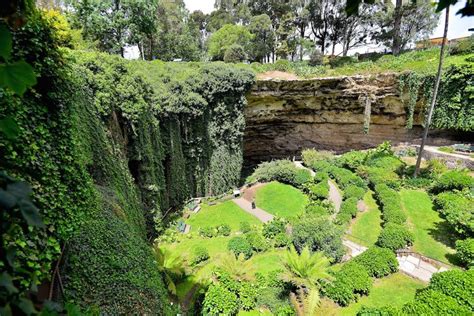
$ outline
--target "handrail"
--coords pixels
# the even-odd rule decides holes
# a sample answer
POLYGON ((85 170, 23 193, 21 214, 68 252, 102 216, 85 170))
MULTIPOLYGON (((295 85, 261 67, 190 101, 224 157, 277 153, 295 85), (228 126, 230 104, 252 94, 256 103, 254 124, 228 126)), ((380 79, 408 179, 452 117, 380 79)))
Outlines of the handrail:
POLYGON ((421 259, 426 259, 435 263, 441 266, 443 266, 451 268, 458 268, 460 267, 444 262, 440 261, 434 258, 429 257, 413 251, 405 249, 401 249, 396 251, 397 255, 412 255, 420 258, 421 259))

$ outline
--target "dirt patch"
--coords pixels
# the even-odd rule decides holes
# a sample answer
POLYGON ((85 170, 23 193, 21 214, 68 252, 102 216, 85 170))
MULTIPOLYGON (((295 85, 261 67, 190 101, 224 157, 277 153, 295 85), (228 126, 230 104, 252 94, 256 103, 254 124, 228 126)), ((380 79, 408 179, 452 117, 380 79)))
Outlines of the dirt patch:
POLYGON ((249 187, 244 190, 242 197, 249 202, 251 202, 255 199, 256 193, 257 190, 262 187, 268 184, 266 183, 257 183, 249 187))
POLYGON ((357 204, 357 208, 359 212, 365 212, 367 210, 367 206, 365 202, 363 200, 359 200, 357 204))
POLYGON ((294 74, 280 71, 271 71, 263 73, 257 74, 257 80, 271 80, 275 79, 284 80, 296 80, 300 79, 294 74))

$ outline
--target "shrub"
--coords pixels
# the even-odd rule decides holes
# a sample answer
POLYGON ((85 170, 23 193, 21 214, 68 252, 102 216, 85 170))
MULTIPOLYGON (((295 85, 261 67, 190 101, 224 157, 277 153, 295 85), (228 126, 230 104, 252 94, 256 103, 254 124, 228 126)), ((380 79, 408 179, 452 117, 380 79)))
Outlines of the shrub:
POLYGON ((291 243, 291 241, 287 234, 284 233, 280 233, 276 235, 274 239, 274 246, 275 248, 288 247, 291 243))
POLYGON ((437 178, 448 171, 448 169, 446 165, 442 160, 438 159, 432 159, 428 161, 428 166, 427 168, 428 172, 432 178, 437 178))
POLYGON ((432 192, 437 193, 445 191, 459 190, 468 189, 474 189, 474 178, 469 175, 466 171, 454 170, 450 171, 446 172, 439 177, 432 189, 432 192))
POLYGON ((305 186, 305 190, 308 194, 311 200, 323 200, 327 198, 329 194, 329 184, 326 182, 319 182, 321 183, 313 184, 315 183, 308 184, 305 186))
POLYGON ((194 249, 194 256, 192 260, 192 264, 195 265, 196 265, 209 259, 210 257, 208 250, 206 248, 199 246, 194 249))
POLYGON ((349 56, 333 56, 329 58, 329 63, 331 67, 331 68, 335 68, 344 66, 350 64, 356 63, 357 61, 357 59, 353 57, 349 56))
POLYGON ((402 249, 408 246, 413 244, 414 238, 413 234, 404 226, 392 223, 388 223, 384 228, 380 234, 377 241, 377 245, 383 248, 387 248, 395 251, 399 249, 402 249))
POLYGON ((474 267, 474 238, 468 238, 468 239, 456 241, 456 254, 462 264, 467 267, 474 267))
POLYGON ((328 169, 328 171, 331 177, 334 178, 338 185, 344 190, 348 187, 352 185, 363 188, 367 188, 367 186, 363 179, 356 174, 351 171, 346 169, 333 166, 328 169))
POLYGON ((382 217, 385 224, 391 223, 398 224, 404 224, 406 220, 406 216, 402 210, 401 201, 399 194, 394 190, 390 188, 385 184, 377 184, 374 189, 376 194, 376 197, 382 206, 382 217))
POLYGON ((427 289, 438 291, 452 298, 460 305, 468 308, 472 311, 474 311, 474 269, 467 270, 469 271, 452 270, 434 274, 427 289))
POLYGON ((227 236, 229 236, 231 232, 231 229, 229 225, 225 224, 224 224, 217 227, 217 231, 218 235, 227 236))
POLYGON ((199 228, 198 232, 200 236, 210 238, 215 237, 217 234, 217 232, 215 228, 213 227, 202 227, 204 228, 199 228))
POLYGON ((298 187, 301 187, 306 183, 312 180, 312 178, 311 174, 308 170, 304 169, 297 169, 295 172, 293 184, 298 187))
POLYGON ((352 218, 356 217, 358 210, 357 206, 358 200, 355 198, 350 198, 348 199, 343 201, 341 205, 341 208, 339 212, 336 217, 336 223, 341 225, 344 224, 348 223, 352 218))
POLYGON ((309 167, 313 165, 313 163, 321 161, 326 161, 330 160, 334 157, 332 153, 327 151, 318 151, 315 149, 306 149, 302 151, 302 158, 305 165, 309 167))
POLYGON ((357 200, 361 200, 364 196, 366 191, 364 188, 356 186, 357 185, 349 185, 344 191, 344 199, 356 198, 357 200))
POLYGON ((224 56, 224 62, 229 63, 236 63, 245 61, 247 59, 247 55, 244 49, 241 45, 234 44, 234 45, 229 46, 226 50, 224 56))
POLYGON ((344 264, 340 271, 334 273, 334 281, 324 284, 323 291, 326 296, 342 306, 347 306, 349 303, 357 301, 359 295, 367 295, 369 292, 372 285, 372 279, 368 274, 365 268, 356 262, 351 261, 345 264, 344 264))
POLYGON ((260 164, 251 176, 247 180, 247 182, 260 181, 264 182, 277 181, 295 186, 300 187, 305 183, 311 179, 311 175, 309 171, 305 169, 301 169, 296 167, 292 161, 286 160, 276 160, 278 161, 265 162, 260 164))
POLYGON ((450 54, 453 55, 458 55, 474 53, 474 36, 472 35, 466 39, 462 39, 457 42, 452 46, 450 48, 450 54))
POLYGON ((360 166, 364 164, 367 157, 367 153, 362 151, 350 151, 340 156, 337 161, 340 166, 343 167, 350 169, 354 171, 360 166))
POLYGON ((284 59, 278 59, 274 64, 274 69, 278 71, 280 71, 287 72, 291 70, 291 64, 288 60, 284 59))
POLYGON ((251 226, 249 222, 240 222, 240 231, 245 234, 246 233, 250 231, 251 231, 251 226))
POLYGON ((367 271, 370 276, 378 278, 385 276, 398 271, 398 262, 394 253, 389 249, 373 246, 360 255, 354 258, 353 261, 363 266, 367 271))
POLYGON ((369 167, 363 166, 358 169, 358 173, 362 175, 369 180, 371 184, 375 186, 377 185, 384 184, 392 188, 396 189, 400 187, 400 179, 398 175, 394 172, 383 168, 369 167))
POLYGON ((251 232, 250 232, 245 235, 246 240, 248 241, 254 251, 259 252, 266 250, 268 246, 266 241, 261 234, 255 231, 251 232))
POLYGON ((324 172, 319 172, 317 173, 316 173, 313 179, 315 183, 318 183, 323 182, 327 183, 329 179, 329 177, 328 173, 324 172))
POLYGON ((443 192, 436 196, 435 201, 435 205, 450 224, 460 234, 466 237, 471 237, 474 233, 474 213, 470 210, 474 209, 474 198, 471 197, 460 192, 443 192))
POLYGON ((323 251, 326 256, 332 258, 336 261, 340 261, 345 252, 341 238, 342 230, 326 218, 320 217, 312 217, 306 216, 299 219, 294 226, 292 235, 293 243, 298 251, 301 251, 307 245, 311 251, 323 251))
POLYGON ((232 251, 234 253, 237 258, 241 253, 244 254, 245 259, 249 259, 252 255, 252 247, 250 243, 243 237, 234 237, 229 240, 228 245, 228 250, 232 251))
POLYGON ((258 292, 258 288, 253 284, 249 282, 241 282, 238 294, 239 298, 240 308, 247 311, 252 309, 256 307, 257 297, 259 293, 258 292))
POLYGON ((238 299, 236 294, 230 291, 222 285, 218 284, 211 284, 206 292, 203 303, 203 312, 207 315, 232 315, 237 313, 239 308, 238 299))
POLYGON ((315 66, 319 66, 323 65, 323 60, 324 56, 320 50, 316 49, 311 53, 310 58, 308 62, 309 65, 313 67, 315 66))
POLYGON ((313 202, 312 203, 308 203, 305 207, 305 214, 316 217, 323 216, 327 216, 331 213, 329 208, 323 206, 321 203, 313 202))
POLYGON ((269 222, 264 224, 262 233, 265 238, 274 238, 277 234, 281 233, 285 233, 286 229, 286 223, 284 219, 276 218, 273 219, 273 220, 269 222))
POLYGON ((432 290, 423 290, 418 292, 415 298, 415 301, 407 304, 403 307, 402 311, 407 314, 412 315, 473 315, 466 307, 461 306, 452 298, 440 292, 432 290))
POLYGON ((358 311, 357 316, 397 316, 401 315, 400 311, 396 308, 392 306, 376 307, 368 307, 364 305, 363 305, 361 309, 358 311))
POLYGON ((311 163, 308 167, 316 171, 325 172, 332 166, 330 162, 323 160, 319 160, 321 161, 315 161, 311 163))
POLYGON ((391 171, 399 173, 404 169, 405 165, 406 164, 397 157, 393 155, 386 155, 382 156, 380 155, 378 156, 372 156, 368 159, 367 160, 365 164, 370 167, 373 168, 381 169, 387 171, 391 171))

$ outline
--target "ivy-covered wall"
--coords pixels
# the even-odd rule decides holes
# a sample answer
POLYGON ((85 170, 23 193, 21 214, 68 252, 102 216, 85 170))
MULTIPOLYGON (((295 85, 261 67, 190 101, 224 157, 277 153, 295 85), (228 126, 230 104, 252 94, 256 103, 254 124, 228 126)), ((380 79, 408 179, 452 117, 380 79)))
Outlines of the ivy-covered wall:
MULTIPOLYGON (((170 309, 169 301, 149 243, 160 231, 163 213, 174 210, 190 197, 225 192, 238 183, 242 164, 242 140, 245 124, 243 111, 246 101, 244 95, 254 82, 254 73, 223 64, 165 64, 158 62, 133 62, 105 54, 77 52, 58 48, 58 41, 48 22, 36 11, 24 26, 14 31, 14 58, 23 58, 34 67, 38 77, 38 84, 21 97, 0 89, 0 119, 11 117, 19 126, 19 135, 14 141, 0 135, 1 168, 11 176, 30 183, 33 189, 33 201, 39 209, 46 228, 24 228, 20 222, 8 231, 2 231, 2 248, 11 250, 16 271, 12 281, 24 291, 50 278, 57 260, 62 257, 60 273, 64 291, 64 299, 85 308, 97 309, 106 314, 167 314, 170 309)), ((4 213, 2 220, 15 220, 4 213)))

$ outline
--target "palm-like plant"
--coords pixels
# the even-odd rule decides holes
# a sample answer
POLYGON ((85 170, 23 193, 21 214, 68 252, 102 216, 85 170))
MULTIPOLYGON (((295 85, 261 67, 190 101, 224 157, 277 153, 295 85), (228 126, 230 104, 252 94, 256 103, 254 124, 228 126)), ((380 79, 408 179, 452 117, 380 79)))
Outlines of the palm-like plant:
POLYGON ((295 295, 292 300, 294 303, 299 315, 313 315, 319 303, 319 280, 324 279, 329 279, 328 268, 331 262, 321 252, 313 253, 313 255, 306 246, 302 251, 300 255, 292 245, 291 249, 286 252, 283 258, 283 263, 285 270, 283 274, 284 279, 294 284, 298 288, 297 297, 295 295))
POLYGON ((218 267, 228 273, 233 277, 238 280, 248 280, 252 277, 254 270, 253 264, 249 260, 245 260, 245 256, 241 252, 237 258, 233 253, 227 253, 223 254, 218 264, 218 267))
POLYGON ((177 255, 172 255, 170 251, 166 249, 161 248, 156 244, 153 249, 154 254, 159 270, 163 275, 169 291, 172 295, 176 295, 176 289, 175 278, 182 278, 185 274, 185 264, 184 260, 181 256, 177 255))

